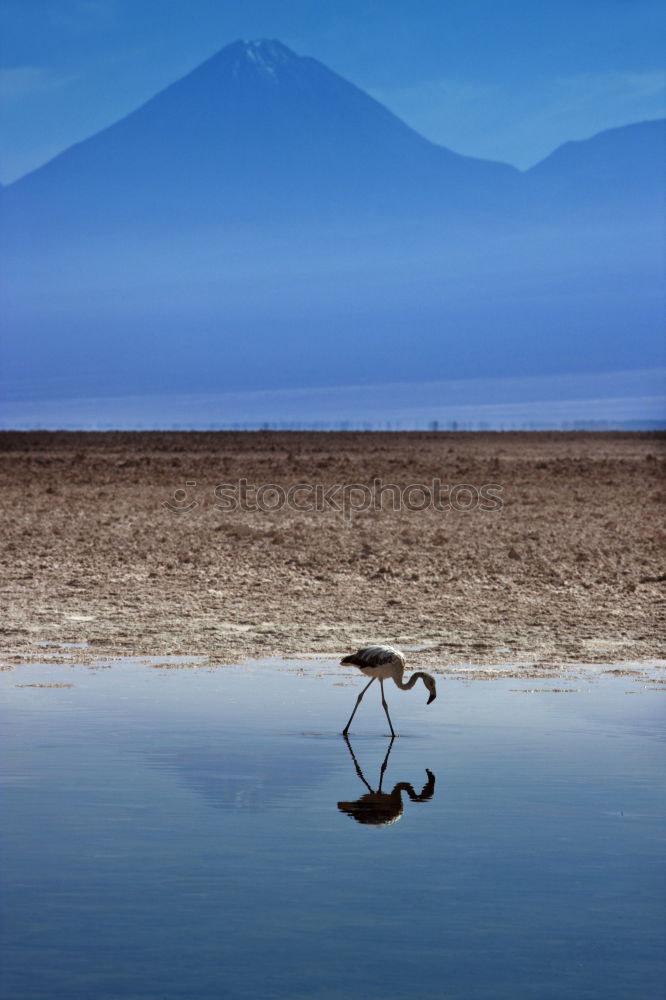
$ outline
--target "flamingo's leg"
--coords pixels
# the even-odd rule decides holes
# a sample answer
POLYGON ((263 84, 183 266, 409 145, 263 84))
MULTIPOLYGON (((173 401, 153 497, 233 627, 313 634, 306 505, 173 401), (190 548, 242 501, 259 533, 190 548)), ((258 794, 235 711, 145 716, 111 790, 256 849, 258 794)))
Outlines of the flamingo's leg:
POLYGON ((379 783, 378 792, 382 792, 382 785, 389 758, 394 741, 395 737, 392 737, 389 743, 386 755, 380 770, 380 779, 379 783))
POLYGON ((344 738, 350 753, 352 757, 356 772, 358 776, 371 794, 374 794, 373 790, 366 780, 354 754, 351 744, 347 735, 345 735, 344 738))
POLYGON ((352 721, 362 699, 364 694, 374 681, 376 678, 372 678, 368 684, 364 687, 358 696, 354 709, 343 731, 342 735, 346 736, 352 721))
POLYGON ((381 678, 380 681, 381 695, 382 701, 382 705, 385 711, 388 720, 392 738, 395 738, 395 734, 390 717, 387 704, 385 699, 383 685, 383 681, 381 678))

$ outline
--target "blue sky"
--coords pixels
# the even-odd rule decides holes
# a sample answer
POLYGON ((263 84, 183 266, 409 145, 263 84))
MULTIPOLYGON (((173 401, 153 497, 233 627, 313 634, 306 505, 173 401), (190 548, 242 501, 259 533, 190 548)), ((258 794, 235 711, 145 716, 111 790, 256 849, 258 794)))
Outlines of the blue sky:
POLYGON ((4 0, 0 20, 0 88, 3 98, 0 179, 6 182, 39 165, 59 151, 116 120, 236 38, 277 37, 300 54, 312 55, 375 96, 426 136, 460 152, 530 166, 567 139, 584 138, 606 128, 666 114, 664 5, 656 0, 312 0, 4 0))

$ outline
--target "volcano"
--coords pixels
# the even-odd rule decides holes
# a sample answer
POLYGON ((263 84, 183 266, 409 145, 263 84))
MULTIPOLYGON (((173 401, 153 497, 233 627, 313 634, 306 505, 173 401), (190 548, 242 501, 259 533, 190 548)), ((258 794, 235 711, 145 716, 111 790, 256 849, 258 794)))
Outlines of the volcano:
POLYGON ((129 226, 162 232, 182 223, 191 229, 216 223, 297 224, 346 217, 399 216, 429 211, 451 215, 493 202, 516 186, 520 172, 509 166, 465 157, 425 140, 371 97, 312 58, 300 57, 278 41, 235 42, 122 120, 65 152, 13 185, 11 203, 15 204, 36 233, 52 225, 60 230, 118 232, 129 226))
POLYGON ((312 58, 297 55, 278 41, 236 41, 124 118, 2 190, 5 336, 1 390, 14 398, 267 388, 643 368, 661 363, 661 177, 664 123, 641 123, 565 146, 528 172, 459 154, 425 139, 367 94, 312 58))

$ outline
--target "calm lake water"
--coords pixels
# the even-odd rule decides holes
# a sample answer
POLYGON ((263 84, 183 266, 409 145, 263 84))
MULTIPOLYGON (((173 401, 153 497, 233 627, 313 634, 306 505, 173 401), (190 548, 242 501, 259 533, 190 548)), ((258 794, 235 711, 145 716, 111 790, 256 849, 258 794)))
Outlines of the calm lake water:
POLYGON ((378 695, 370 689, 354 721, 348 746, 340 735, 362 682, 327 664, 309 664, 303 674, 262 665, 241 668, 153 669, 143 662, 103 668, 34 665, 0 675, 4 704, 2 794, 4 996, 13 1000, 195 1000, 295 998, 467 999, 659 998, 664 987, 666 798, 663 780, 666 693, 632 678, 592 676, 581 681, 440 681, 440 698, 427 708, 425 689, 386 691, 398 738, 391 746, 378 695), (67 688, 21 687, 41 683, 73 684, 67 688), (380 792, 380 771, 390 749, 380 792))

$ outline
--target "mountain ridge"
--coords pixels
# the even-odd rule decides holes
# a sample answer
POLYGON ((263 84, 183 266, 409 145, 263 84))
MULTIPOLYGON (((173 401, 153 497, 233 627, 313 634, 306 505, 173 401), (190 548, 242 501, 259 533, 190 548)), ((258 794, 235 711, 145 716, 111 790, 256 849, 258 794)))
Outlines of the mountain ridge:
POLYGON ((14 188, 64 156, 116 128, 139 114, 150 112, 165 100, 170 100, 184 88, 188 88, 194 83, 209 95, 216 92, 210 84, 227 84, 233 81, 240 82, 249 77, 263 77, 264 81, 277 82, 277 73, 287 71, 294 77, 302 77, 298 70, 311 69, 320 77, 325 76, 329 82, 362 100, 386 121, 399 128, 404 136, 416 141, 424 148, 440 150, 467 163, 493 164, 511 172, 519 173, 518 169, 507 163, 459 153, 426 138, 384 105, 312 57, 297 55, 281 42, 272 39, 248 41, 238 40, 221 49, 202 63, 157 92, 120 118, 63 150, 47 161, 4 187, 14 188))
MULTIPOLYGON (((0 184, 0 188, 7 190, 14 187, 52 163, 71 150, 81 146, 103 133, 123 122, 151 104, 158 98, 204 71, 216 72, 220 67, 231 69, 231 79, 249 66, 273 78, 276 66, 292 66, 298 62, 315 66, 329 73, 334 73, 315 58, 307 56, 299 56, 277 39, 239 39, 224 47, 176 80, 161 89, 121 117, 66 148, 11 182, 0 184)), ((616 134, 639 127, 648 126, 666 125, 666 118, 648 119, 600 130, 583 139, 569 140, 561 143, 529 168, 520 169, 506 161, 477 156, 460 152, 440 143, 429 140, 379 101, 360 91, 371 102, 423 143, 447 152, 468 161, 500 165, 520 174, 527 175, 537 172, 556 155, 579 148, 608 134, 616 134)), ((348 84, 358 90, 356 84, 348 84)))
POLYGON ((399 216, 452 218, 465 208, 473 212, 495 203, 497 191, 509 197, 519 175, 515 168, 463 156, 429 142, 368 95, 312 58, 297 56, 278 42, 244 44, 236 41, 123 118, 58 155, 9 187, 2 195, 10 229, 29 231, 31 240, 51 242, 69 232, 87 239, 93 231, 163 233, 174 227, 267 225, 307 229, 312 220, 337 227, 341 216, 365 220, 372 226, 385 217, 387 204, 399 216))
POLYGON ((361 227, 380 228, 391 213, 400 226, 472 226, 511 227, 553 215, 612 211, 618 188, 628 204, 627 180, 641 172, 634 203, 639 204, 653 196, 659 181, 657 169, 629 164, 623 177, 610 176, 604 189, 595 183, 581 189, 580 179, 555 177, 560 161, 584 158, 605 142, 620 142, 642 124, 607 130, 581 142, 564 144, 525 173, 505 163, 466 156, 426 139, 373 98, 313 58, 298 55, 276 39, 233 42, 109 126, 65 150, 1 191, 8 230, 27 233, 32 241, 52 245, 57 238, 88 239, 96 230, 120 239, 124 230, 154 238, 174 227, 193 230, 213 225, 308 230, 315 218, 318 226, 338 228, 343 217, 361 227), (551 188, 570 202, 550 214, 551 188))
POLYGON ((468 158, 428 141, 368 95, 321 64, 274 41, 234 42, 116 123, 77 144, 3 190, 4 312, 10 335, 4 350, 5 383, 49 385, 51 378, 83 394, 123 393, 130 383, 151 392, 251 388, 253 378, 262 385, 348 383, 350 363, 361 381, 431 378, 443 379, 589 369, 599 355, 606 369, 656 366, 661 363, 660 308, 659 136, 664 127, 627 126, 591 137, 524 173, 508 165, 468 158))

